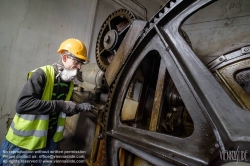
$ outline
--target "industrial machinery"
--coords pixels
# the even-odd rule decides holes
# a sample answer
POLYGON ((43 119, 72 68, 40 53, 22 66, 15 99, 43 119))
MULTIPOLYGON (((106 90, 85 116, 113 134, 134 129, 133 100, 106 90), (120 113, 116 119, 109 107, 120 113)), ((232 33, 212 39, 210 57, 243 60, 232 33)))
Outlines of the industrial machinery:
POLYGON ((97 64, 86 65, 82 70, 82 77, 84 82, 73 95, 75 102, 89 101, 97 107, 93 112, 96 118, 96 125, 90 152, 86 159, 87 165, 127 166, 138 165, 250 165, 250 101, 250 34, 249 11, 242 10, 244 5, 249 7, 249 2, 245 0, 232 1, 222 0, 215 1, 211 0, 170 0, 148 21, 141 20, 126 9, 121 9, 111 14, 103 24, 99 33, 96 46, 96 56, 97 64), (206 15, 212 9, 217 7, 219 12, 206 15), (241 22, 244 17, 246 22, 241 22))

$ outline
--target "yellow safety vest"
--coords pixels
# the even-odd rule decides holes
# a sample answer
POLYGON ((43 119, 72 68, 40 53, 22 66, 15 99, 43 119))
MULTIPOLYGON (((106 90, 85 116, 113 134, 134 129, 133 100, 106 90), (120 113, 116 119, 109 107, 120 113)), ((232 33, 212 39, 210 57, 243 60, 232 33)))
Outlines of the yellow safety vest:
MULTIPOLYGON (((18 114, 16 113, 8 132, 6 136, 6 139, 13 144, 19 147, 30 150, 35 150, 44 148, 46 145, 47 139, 47 135, 49 123, 49 115, 38 115, 22 114, 18 114)), ((48 65, 47 66, 39 67, 45 72, 46 76, 46 83, 44 91, 42 96, 42 100, 48 101, 51 100, 53 91, 55 74, 54 76, 54 69, 52 66, 48 65)), ((58 117, 57 129, 55 134, 53 138, 54 142, 57 142, 61 140, 63 135, 64 128, 66 121, 66 114, 62 112, 61 111, 58 117)), ((70 100, 70 98, 72 94, 74 85, 73 82, 71 82, 68 94, 65 100, 70 100)), ((28 73, 28 78, 36 71, 34 70, 28 73)))

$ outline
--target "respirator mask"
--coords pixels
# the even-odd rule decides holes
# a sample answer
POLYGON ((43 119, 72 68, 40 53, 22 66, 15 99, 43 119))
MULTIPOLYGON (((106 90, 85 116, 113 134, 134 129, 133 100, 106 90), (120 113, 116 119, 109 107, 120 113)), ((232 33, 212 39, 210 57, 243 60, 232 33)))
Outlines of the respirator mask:
POLYGON ((63 68, 63 69, 59 71, 58 75, 56 77, 60 76, 60 78, 64 81, 68 82, 73 81, 75 77, 77 74, 77 69, 69 69, 63 68))

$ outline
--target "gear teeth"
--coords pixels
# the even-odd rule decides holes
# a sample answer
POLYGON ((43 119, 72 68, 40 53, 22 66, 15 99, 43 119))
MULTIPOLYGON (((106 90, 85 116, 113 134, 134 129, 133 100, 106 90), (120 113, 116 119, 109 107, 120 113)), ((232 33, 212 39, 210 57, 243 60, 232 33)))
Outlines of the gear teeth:
POLYGON ((175 4, 173 1, 170 1, 170 8, 172 8, 175 4))
POLYGON ((155 23, 150 23, 149 25, 151 28, 154 24, 155 23))
POLYGON ((158 15, 159 17, 159 18, 164 14, 161 12, 160 11, 158 15))
POLYGON ((155 24, 158 20, 155 16, 154 21, 155 24))
POLYGON ((164 11, 165 13, 169 11, 170 9, 166 7, 164 7, 164 11))
POLYGON ((130 22, 134 19, 135 19, 135 16, 129 11, 125 9, 120 9, 110 14, 104 22, 99 32, 96 44, 96 61, 100 69, 105 72, 109 65, 105 64, 107 62, 102 60, 105 57, 101 57, 100 52, 100 51, 104 49, 101 42, 103 39, 105 34, 103 33, 106 32, 106 28, 108 28, 110 22, 116 17, 120 16, 120 17, 128 19, 130 22), (103 49, 100 48, 103 47, 103 49))

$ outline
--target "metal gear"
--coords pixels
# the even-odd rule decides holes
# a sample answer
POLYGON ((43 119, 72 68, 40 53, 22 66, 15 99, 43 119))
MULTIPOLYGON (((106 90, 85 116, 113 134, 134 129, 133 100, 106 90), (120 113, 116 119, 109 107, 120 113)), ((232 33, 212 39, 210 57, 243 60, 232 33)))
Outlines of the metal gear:
POLYGON ((125 9, 121 9, 116 11, 109 15, 107 19, 104 22, 99 32, 96 45, 96 61, 99 67, 102 71, 106 71, 106 70, 111 62, 116 53, 116 52, 120 45, 130 26, 132 22, 136 17, 134 14, 129 11, 125 9))
MULTIPOLYGON (((121 70, 121 71, 111 85, 105 110, 103 123, 104 121, 103 133, 105 142, 103 152, 107 165, 119 165, 119 153, 121 149, 129 149, 130 152, 136 156, 144 152, 148 152, 153 155, 164 159, 169 164, 168 160, 175 165, 185 165, 183 160, 181 158, 177 159, 178 155, 166 152, 161 154, 151 148, 147 148, 144 142, 139 142, 145 138, 143 137, 137 138, 140 133, 144 137, 143 131, 134 128, 140 128, 139 124, 133 123, 131 127, 126 123, 126 126, 120 124, 125 122, 121 121, 121 117, 123 106, 123 100, 133 75, 134 74, 139 61, 141 63, 143 54, 140 54, 139 50, 139 46, 146 45, 145 43, 149 43, 156 31, 162 39, 163 43, 167 41, 161 36, 160 27, 163 26, 173 17, 172 12, 177 6, 182 6, 182 4, 188 3, 188 1, 178 0, 171 0, 149 21, 138 41, 136 45, 132 51, 128 61, 124 65, 121 70)), ((201 123, 196 123, 196 128, 204 129, 202 132, 207 134, 201 135, 201 142, 209 146, 210 151, 204 151, 200 154, 195 152, 191 155, 199 156, 200 161, 215 163, 218 158, 210 159, 206 158, 208 154, 218 156, 217 152, 220 146, 223 146, 217 137, 216 133, 211 130, 209 122, 201 125, 201 123)), ((168 103, 171 103, 175 105, 182 105, 182 102, 179 97, 179 94, 173 90, 168 96, 170 97, 168 103)), ((186 35, 180 29, 180 33, 187 42, 188 45, 192 46, 186 35)), ((160 146, 160 139, 155 137, 157 142, 155 147, 161 146, 166 143, 166 139, 160 146)), ((190 161, 186 160, 191 165, 199 165, 202 164, 194 160, 190 161)), ((165 44, 164 50, 171 51, 168 45, 165 44)), ((175 138, 173 145, 181 144, 175 138)), ((199 116, 199 119, 207 120, 204 116, 199 116)), ((165 147, 169 146, 173 142, 168 142, 168 145, 162 146, 165 147)), ((186 114, 180 114, 181 118, 183 116, 187 118, 186 114)), ((191 144, 187 143, 185 146, 188 148, 191 144)), ((182 147, 182 148, 173 149, 177 150, 186 149, 182 147)), ((161 165, 168 165, 163 161, 164 164, 158 164, 161 165)), ((145 162, 147 157, 144 156, 145 162)), ((151 140, 151 136, 147 141, 151 140)), ((197 146, 196 142, 193 146, 197 146)), ((151 161, 147 158, 149 162, 151 161)), ((203 113, 199 114, 203 115, 203 113)))
MULTIPOLYGON (((178 0, 175 2, 171 1, 170 1, 150 20, 148 25, 145 27, 144 32, 140 37, 141 39, 145 37, 147 34, 154 26, 156 24, 159 22, 160 18, 162 18, 171 10, 181 2, 183 0, 178 0)), ((110 110, 110 105, 117 85, 117 79, 118 81, 120 77, 122 72, 120 72, 112 84, 109 88, 108 98, 104 115, 104 123, 103 132, 104 136, 106 132, 106 127, 108 123, 108 118, 110 110)), ((124 9, 121 9, 111 14, 105 22, 102 27, 99 33, 98 37, 98 41, 100 44, 100 36, 102 36, 101 33, 102 35, 104 31, 104 27, 106 27, 108 22, 117 15, 127 14, 133 14, 129 11, 124 9)), ((99 52, 99 49, 96 47, 97 53, 99 52)), ((101 64, 99 59, 100 67, 101 67, 101 64)), ((104 70, 104 63, 102 66, 104 70)), ((98 42, 96 46, 99 46, 98 42)), ((98 58, 98 56, 95 57, 98 58)), ((97 55, 99 54, 95 54, 97 55)))
MULTIPOLYGON (((130 20, 134 19, 134 17, 131 12, 123 9, 115 12, 110 15, 104 23, 99 33, 96 48, 96 57, 97 63, 101 69, 101 70, 106 71, 109 65, 108 58, 110 56, 114 56, 111 53, 106 56, 104 56, 104 52, 108 53, 107 48, 106 50, 103 44, 104 39, 103 35, 108 33, 107 29, 109 22, 113 19, 122 15, 129 19, 130 20)), ((106 106, 104 114, 103 121, 104 127, 103 125, 102 132, 103 138, 105 141, 103 148, 103 154, 106 161, 105 162, 107 165, 107 147, 109 147, 107 140, 107 137, 108 133, 106 132, 112 132, 112 128, 108 130, 108 126, 111 120, 110 121, 111 114, 115 114, 115 112, 110 113, 111 111, 112 101, 113 101, 115 97, 113 96, 116 94, 117 90, 118 83, 120 79, 123 72, 123 69, 117 76, 116 78, 110 86, 109 89, 108 97, 106 106)), ((141 42, 148 33, 150 33, 154 26, 155 25, 176 6, 181 2, 182 2, 182 0, 179 0, 175 1, 170 1, 152 18, 144 29, 142 34, 140 36, 138 41, 139 41, 136 45, 141 42)), ((135 46, 134 49, 136 48, 135 46)))

